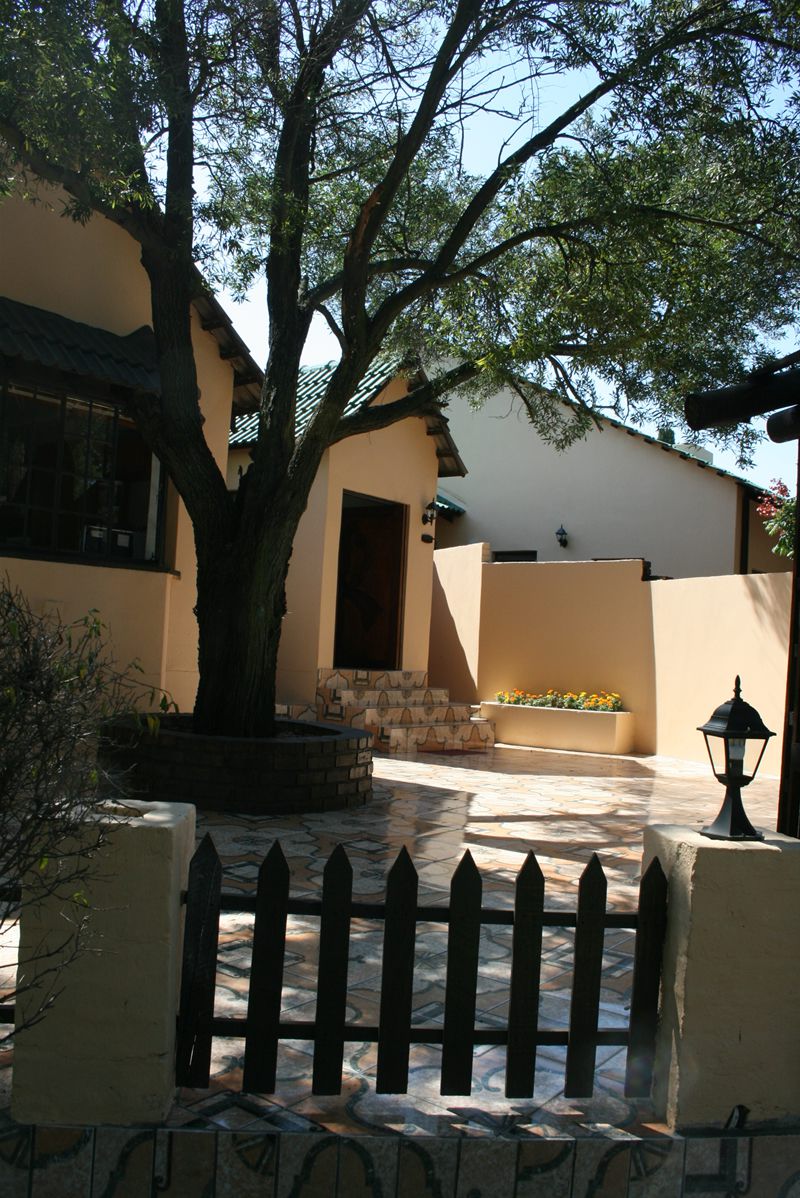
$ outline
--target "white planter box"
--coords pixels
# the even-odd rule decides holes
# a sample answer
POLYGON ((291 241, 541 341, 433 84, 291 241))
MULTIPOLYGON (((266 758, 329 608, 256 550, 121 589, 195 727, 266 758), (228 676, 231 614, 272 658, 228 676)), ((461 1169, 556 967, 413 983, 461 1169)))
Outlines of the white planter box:
POLYGON ((632 751, 634 742, 635 716, 629 712, 603 712, 527 706, 494 702, 481 702, 481 715, 494 723, 496 742, 533 747, 582 751, 609 754, 624 754, 632 751))

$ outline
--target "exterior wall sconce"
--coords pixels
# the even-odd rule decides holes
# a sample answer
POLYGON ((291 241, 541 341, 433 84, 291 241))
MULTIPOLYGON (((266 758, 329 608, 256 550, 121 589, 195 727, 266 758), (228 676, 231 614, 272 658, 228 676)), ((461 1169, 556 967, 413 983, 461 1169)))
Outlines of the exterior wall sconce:
POLYGON ((558 543, 561 548, 567 548, 569 541, 567 532, 562 524, 556 531, 555 535, 558 543))
MULTIPOLYGON (((433 526, 436 520, 437 515, 436 502, 435 498, 425 506, 421 517, 423 525, 428 525, 433 526)), ((421 542, 428 544, 433 544, 435 540, 434 536, 429 533, 423 533, 421 536, 421 542)))
POLYGON ((765 751, 769 738, 775 734, 767 729, 756 709, 741 699, 740 677, 736 676, 733 698, 716 708, 709 720, 697 729, 703 733, 713 772, 718 780, 727 787, 722 807, 714 823, 702 830, 702 835, 715 839, 734 840, 764 840, 763 835, 752 826, 744 810, 740 790, 754 779, 765 751))

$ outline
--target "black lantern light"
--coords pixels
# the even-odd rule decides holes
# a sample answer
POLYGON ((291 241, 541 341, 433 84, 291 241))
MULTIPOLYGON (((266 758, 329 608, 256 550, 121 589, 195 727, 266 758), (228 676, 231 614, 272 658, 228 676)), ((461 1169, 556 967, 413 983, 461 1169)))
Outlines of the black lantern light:
POLYGON ((561 548, 566 548, 568 545, 568 534, 562 524, 556 531, 555 535, 558 543, 561 548))
POLYGON ((738 675, 735 680, 734 697, 715 709, 708 722, 698 728, 703 734, 714 774, 726 787, 725 799, 714 824, 702 830, 702 834, 711 838, 745 840, 763 839, 763 835, 752 826, 743 808, 740 789, 749 784, 755 777, 769 739, 774 733, 767 729, 756 709, 742 700, 740 679, 738 675))

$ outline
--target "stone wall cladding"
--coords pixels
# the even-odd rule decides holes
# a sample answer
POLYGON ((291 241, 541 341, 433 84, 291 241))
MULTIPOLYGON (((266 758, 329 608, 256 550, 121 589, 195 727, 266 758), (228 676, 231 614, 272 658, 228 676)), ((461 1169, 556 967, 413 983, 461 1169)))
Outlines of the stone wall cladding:
POLYGON ((115 769, 128 771, 127 781, 137 798, 193 803, 199 810, 234 811, 245 814, 280 814, 341 809, 364 805, 371 797, 372 756, 369 735, 362 730, 305 722, 281 721, 287 734, 273 738, 204 737, 191 732, 191 715, 159 715, 155 736, 143 725, 119 721, 109 727, 100 756, 115 769))

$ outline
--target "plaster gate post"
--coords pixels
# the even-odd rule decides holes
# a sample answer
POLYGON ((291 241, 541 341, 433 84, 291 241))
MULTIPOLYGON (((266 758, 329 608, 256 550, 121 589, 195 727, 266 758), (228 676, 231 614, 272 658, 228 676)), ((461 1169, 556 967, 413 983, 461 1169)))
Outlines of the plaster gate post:
POLYGON ((24 883, 20 933, 17 1027, 12 1083, 12 1114, 20 1123, 143 1123, 163 1121, 175 1094, 175 1042, 183 916, 181 899, 194 846, 195 810, 189 804, 126 802, 113 808, 124 822, 109 822, 106 842, 98 851, 89 875, 78 883, 87 906, 60 892, 27 904, 24 883), (57 993, 51 1008, 30 1028, 23 1025, 39 1007, 50 987, 57 993), (57 976, 48 971, 53 962, 42 950, 65 954, 67 962, 57 976), (81 952, 73 957, 75 921, 85 915, 81 952))
POLYGON ((747 1106, 751 1122, 800 1116, 800 956, 797 949, 797 920, 800 909, 800 840, 772 833, 761 843, 712 840, 686 827, 664 825, 645 828, 643 868, 657 855, 669 882, 668 913, 654 1087, 655 1111, 672 1127, 723 1126, 735 1105, 747 1106))

